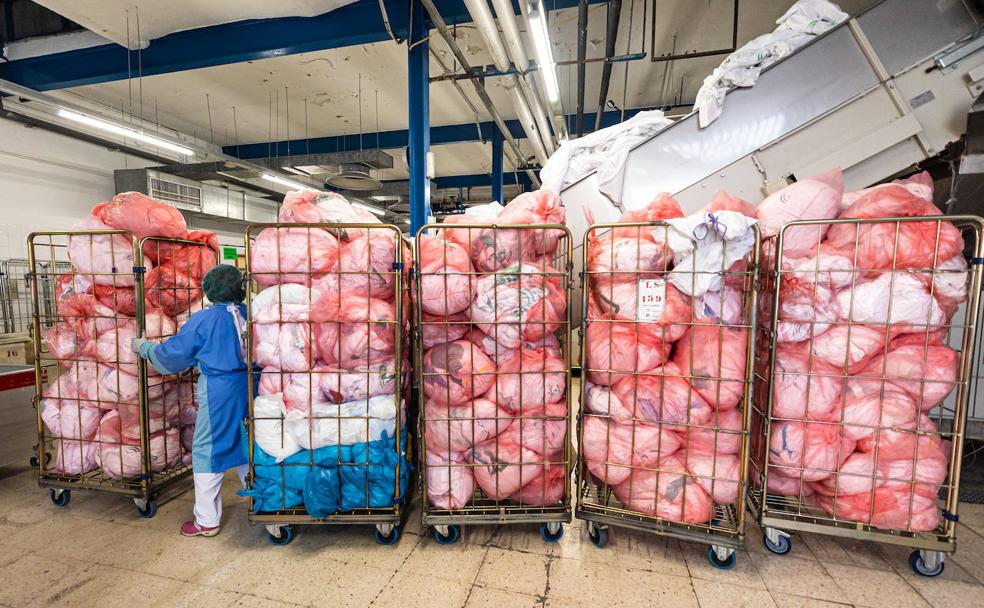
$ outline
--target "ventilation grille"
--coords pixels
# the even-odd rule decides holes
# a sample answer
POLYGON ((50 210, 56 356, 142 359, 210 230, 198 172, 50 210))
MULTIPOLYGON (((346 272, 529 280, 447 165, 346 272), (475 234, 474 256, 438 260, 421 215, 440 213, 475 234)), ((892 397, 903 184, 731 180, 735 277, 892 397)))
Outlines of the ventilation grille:
POLYGON ((180 209, 202 212, 202 189, 199 187, 151 177, 149 197, 162 201, 168 202, 180 209))

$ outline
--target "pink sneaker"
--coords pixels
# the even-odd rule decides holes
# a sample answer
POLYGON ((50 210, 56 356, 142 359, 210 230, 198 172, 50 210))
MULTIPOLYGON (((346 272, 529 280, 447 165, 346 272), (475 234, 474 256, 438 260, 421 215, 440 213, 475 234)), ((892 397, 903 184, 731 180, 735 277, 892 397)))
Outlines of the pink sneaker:
POLYGON ((207 537, 212 537, 218 534, 220 530, 220 527, 205 528, 193 521, 188 521, 183 523, 180 529, 181 534, 186 537, 202 536, 207 537))

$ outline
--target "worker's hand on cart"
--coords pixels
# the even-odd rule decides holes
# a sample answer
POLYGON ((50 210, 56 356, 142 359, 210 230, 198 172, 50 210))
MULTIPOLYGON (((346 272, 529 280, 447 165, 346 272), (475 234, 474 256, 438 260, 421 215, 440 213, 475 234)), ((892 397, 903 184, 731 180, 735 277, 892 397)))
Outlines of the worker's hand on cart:
POLYGON ((131 349, 134 353, 139 354, 141 345, 150 341, 142 336, 138 337, 132 339, 130 345, 131 349))

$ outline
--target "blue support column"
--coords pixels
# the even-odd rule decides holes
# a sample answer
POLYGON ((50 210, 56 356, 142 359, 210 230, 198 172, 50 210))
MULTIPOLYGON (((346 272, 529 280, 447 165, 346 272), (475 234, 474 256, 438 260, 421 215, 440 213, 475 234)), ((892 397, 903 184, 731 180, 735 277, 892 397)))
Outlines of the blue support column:
POLYGON ((410 204, 411 234, 415 235, 420 228, 427 223, 427 219, 430 215, 430 185, 427 176, 427 158, 430 142, 429 111, 429 45, 427 40, 428 30, 425 20, 425 10, 418 0, 411 0, 411 26, 408 41, 409 103, 409 129, 408 138, 409 154, 410 204))
POLYGON ((492 135, 492 182, 492 200, 504 205, 503 194, 503 162, 504 158, 503 151, 504 137, 498 128, 494 128, 492 135))

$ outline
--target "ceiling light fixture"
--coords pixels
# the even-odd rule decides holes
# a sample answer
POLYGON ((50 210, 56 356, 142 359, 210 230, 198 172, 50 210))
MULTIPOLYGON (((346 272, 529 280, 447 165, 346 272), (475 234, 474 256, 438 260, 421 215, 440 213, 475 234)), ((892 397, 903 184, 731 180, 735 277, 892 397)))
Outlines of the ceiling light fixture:
POLYGON ((386 216, 386 211, 367 205, 361 203, 355 202, 350 203, 356 207, 363 209, 372 213, 378 216, 386 216))
POLYGON ((317 192, 317 189, 270 173, 263 173, 260 177, 264 180, 272 182, 282 186, 296 190, 317 192))
POLYGON ((559 99, 559 86, 556 74, 556 66, 552 55, 546 19, 541 2, 537 1, 529 3, 529 19, 530 32, 533 39, 540 71, 543 76, 544 83, 550 103, 557 103, 559 99))
POLYGON ((150 135, 141 131, 123 126, 84 114, 62 108, 57 111, 57 116, 79 123, 128 138, 172 151, 185 156, 190 156, 194 154, 192 150, 156 136, 150 135))

